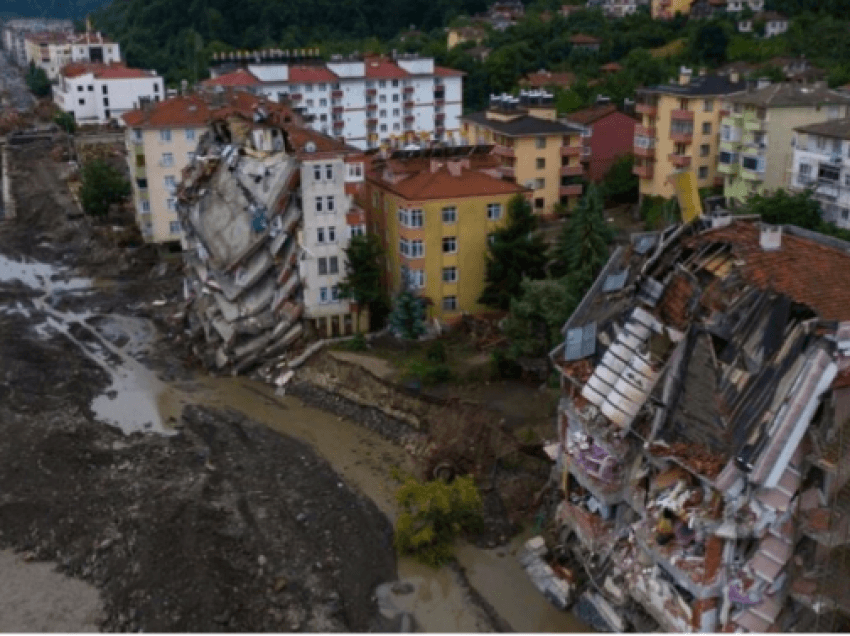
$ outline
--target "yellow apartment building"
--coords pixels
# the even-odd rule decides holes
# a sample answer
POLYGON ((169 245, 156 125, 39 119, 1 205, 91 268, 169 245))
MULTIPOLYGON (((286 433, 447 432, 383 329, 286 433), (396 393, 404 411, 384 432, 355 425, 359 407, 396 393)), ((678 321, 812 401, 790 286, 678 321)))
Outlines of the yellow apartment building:
POLYGON ((635 159, 634 172, 639 178, 641 197, 648 196, 672 197, 676 193, 669 176, 682 170, 694 172, 698 188, 722 185, 724 181, 717 171, 717 164, 720 121, 726 114, 723 108, 727 96, 745 90, 746 82, 730 80, 727 76, 709 75, 692 76, 689 70, 683 68, 677 83, 638 90, 636 110, 643 120, 635 129, 634 150, 635 159))
POLYGON ((487 246, 490 235, 506 221, 509 200, 517 194, 527 194, 526 189, 491 174, 498 165, 498 156, 477 154, 447 158, 428 157, 428 150, 418 152, 402 151, 385 160, 376 160, 367 175, 360 204, 366 210, 370 229, 382 239, 386 253, 386 283, 391 293, 397 293, 402 285, 402 276, 406 274, 409 285, 425 299, 429 318, 449 319, 459 316, 461 312, 473 313, 487 310, 478 300, 485 286, 487 246))
POLYGON ((564 204, 569 211, 574 208, 582 194, 586 171, 584 162, 590 160, 589 147, 584 145, 582 137, 588 134, 588 129, 582 126, 558 121, 552 97, 549 93, 533 91, 520 93, 518 98, 505 95, 491 98, 490 108, 486 111, 467 115, 461 118, 461 135, 471 144, 494 144, 494 154, 500 157, 500 169, 503 177, 532 191, 531 201, 535 214, 551 214, 556 204, 564 204))
POLYGON ((487 36, 487 31, 483 27, 475 25, 452 28, 448 28, 447 39, 447 48, 451 49, 460 44, 467 42, 474 42, 479 45, 487 36))
POLYGON ((678 13, 685 15, 689 15, 691 6, 695 0, 651 0, 651 15, 653 19, 672 19, 678 13))

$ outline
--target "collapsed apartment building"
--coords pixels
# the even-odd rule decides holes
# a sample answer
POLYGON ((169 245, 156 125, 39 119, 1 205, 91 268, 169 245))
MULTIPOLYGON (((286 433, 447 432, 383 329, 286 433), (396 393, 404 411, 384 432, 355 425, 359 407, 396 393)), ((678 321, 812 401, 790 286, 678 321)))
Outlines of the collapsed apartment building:
POLYGON ((627 246, 618 248, 564 328, 564 341, 550 356, 562 379, 555 472, 561 494, 556 513, 561 556, 568 555, 589 579, 589 592, 612 628, 654 629, 680 632, 829 631, 848 626, 850 591, 843 583, 850 575, 850 332, 850 244, 790 226, 774 227, 721 214, 661 232, 635 235, 627 246))
POLYGON ((338 286, 345 273, 345 248, 351 235, 365 228, 365 215, 351 200, 363 176, 361 152, 306 127, 289 108, 243 92, 213 92, 209 130, 200 139, 192 162, 184 169, 177 195, 184 247, 186 314, 191 333, 196 337, 194 352, 207 367, 236 374, 262 365, 261 376, 278 375, 305 336, 341 335, 353 332, 352 307, 338 296, 338 286))

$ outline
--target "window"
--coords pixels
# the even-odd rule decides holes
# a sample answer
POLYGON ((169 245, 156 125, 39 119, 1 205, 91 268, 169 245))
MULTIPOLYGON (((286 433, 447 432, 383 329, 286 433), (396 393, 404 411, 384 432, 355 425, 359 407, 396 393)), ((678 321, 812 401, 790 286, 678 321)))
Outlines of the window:
POLYGON ((327 107, 327 100, 326 98, 322 98, 320 99, 319 100, 319 106, 322 107, 327 107))
POLYGON ((802 184, 808 184, 811 180, 812 170, 812 166, 809 164, 802 163, 799 165, 798 178, 798 182, 802 184))
POLYGON ((537 137, 535 141, 535 144, 536 148, 541 149, 546 147, 546 137, 537 137))
POLYGON ((709 156, 710 152, 710 145, 708 144, 702 144, 700 147, 700 156, 705 157, 709 156))
POLYGON ((80 106, 85 105, 85 99, 79 99, 78 102, 80 106))
POLYGON ((170 211, 176 211, 176 199, 173 198, 169 198, 166 200, 167 208, 170 211))
POLYGON ((325 243, 325 228, 321 227, 320 227, 318 228, 317 229, 317 244, 321 244, 325 243))
POLYGON ((331 302, 339 302, 339 293, 338 286, 334 285, 335 286, 332 286, 330 290, 331 302))
POLYGON ((191 164, 194 161, 195 157, 195 153, 190 151, 190 152, 187 153, 187 163, 191 164))
POLYGON ((328 288, 326 287, 320 287, 319 290, 319 302, 322 303, 327 303, 328 301, 328 288))
POLYGON ((488 233, 487 238, 488 245, 493 245, 495 241, 496 237, 496 233, 488 233))
POLYGON ((722 164, 738 164, 738 153, 731 152, 725 151, 720 151, 718 161, 722 164))
POLYGON ((709 170, 708 166, 701 166, 700 165, 698 174, 700 179, 704 179, 708 178, 709 170))
POLYGON ((150 202, 146 200, 142 200, 144 201, 141 201, 141 211, 144 213, 149 213, 150 211, 150 202))
POLYGON ((396 108, 395 107, 392 111, 392 115, 395 117, 401 116, 400 115, 400 109, 396 108))
POLYGON ((334 212, 335 206, 334 196, 330 195, 332 196, 327 196, 326 205, 328 213, 329 212, 334 212))
POLYGON ((703 104, 703 108, 704 112, 712 112, 713 110, 713 100, 709 99, 705 99, 703 104))
POLYGON ((333 256, 328 259, 328 272, 331 274, 339 274, 338 260, 338 256, 333 256))
POLYGON ((398 87, 399 85, 399 80, 395 79, 393 80, 392 81, 392 86, 394 87, 398 87))
POLYGON ((108 93, 108 85, 104 84, 102 86, 102 94, 107 95, 108 93))
POLYGON ((181 225, 180 221, 172 221, 169 225, 170 233, 172 234, 176 234, 181 232, 181 225))
POLYGON ((165 186, 167 190, 172 191, 176 188, 176 181, 174 176, 165 176, 164 179, 165 186))
POLYGON ((321 167, 321 166, 317 164, 313 166, 314 176, 314 180, 316 181, 320 181, 322 176, 321 167))
POLYGON ((393 126, 393 131, 400 131, 401 129, 401 128, 399 123, 394 123, 393 126))
POLYGON ((173 166, 173 153, 162 153, 161 166, 164 167, 169 167, 173 166))
POLYGON ((841 118, 841 106, 828 106, 828 119, 830 120, 837 119, 841 118))
POLYGON ((384 118, 387 116, 387 112, 385 109, 381 109, 379 112, 379 117, 384 118))
POLYGON ((488 220, 494 221, 500 219, 502 214, 502 205, 499 203, 491 203, 487 205, 487 216, 488 220))
POLYGON ((88 91, 91 92, 95 91, 94 90, 94 86, 93 85, 89 85, 88 87, 88 91))
POLYGON ((398 216, 399 224, 405 227, 409 227, 409 214, 408 210, 403 208, 398 208, 398 216))
POLYGON ((535 198, 534 201, 534 205, 535 209, 542 210, 545 206, 545 199, 543 198, 535 198))
POLYGON ((457 309, 457 296, 447 296, 442 298, 442 306, 443 310, 449 311, 453 311, 457 309))
POLYGON ((315 197, 315 211, 318 213, 323 212, 323 198, 321 197, 315 197))
POLYGON ((329 180, 333 180, 333 165, 331 164, 326 164, 325 167, 325 171, 326 179, 329 180))
POLYGON ((399 95, 397 94, 393 94, 392 97, 392 101, 397 103, 398 101, 399 103, 399 95))
POLYGON ((365 235, 365 225, 356 225, 350 227, 350 237, 361 236, 365 235))
POLYGON ((819 165, 818 177, 819 181, 838 183, 840 178, 840 168, 838 167, 826 165, 819 165))
POLYGON ((103 98, 103 103, 104 107, 108 107, 109 105, 109 99, 107 98, 103 98))
POLYGON ((141 129, 134 129, 133 131, 133 135, 134 141, 138 142, 142 142, 143 138, 143 133, 141 129))
POLYGON ((442 209, 442 222, 445 224, 452 224, 456 223, 457 219, 457 212, 456 207, 452 206, 453 207, 446 207, 442 209))
POLYGON ((411 258, 421 258, 424 254, 424 245, 422 240, 414 240, 410 242, 410 254, 411 258))
POLYGON ((195 140, 196 136, 196 131, 193 129, 186 129, 184 132, 186 141, 191 141, 195 140))
POLYGON ((306 107, 311 108, 314 106, 314 100, 310 99, 307 99, 306 102, 306 107))
POLYGON ((313 88, 312 84, 305 84, 305 92, 313 92, 313 88))
POLYGON ((536 178, 534 182, 534 188, 538 190, 546 188, 545 187, 545 179, 543 178, 536 178))
POLYGON ((380 126, 381 133, 382 132, 387 132, 388 128, 386 124, 384 124, 380 126))
POLYGON ((410 227, 415 228, 422 228, 424 223, 423 212, 421 209, 414 209, 410 211, 410 227))
POLYGON ((380 80, 379 83, 379 88, 386 88, 386 81, 384 80, 380 80))
POLYGON ((710 135, 712 131, 712 126, 711 122, 704 122, 702 125, 702 134, 705 135, 710 135))
POLYGON ((347 164, 348 179, 358 179, 362 178, 362 164, 358 163, 347 164))
POLYGON ((80 84, 77 88, 79 93, 84 91, 84 87, 81 85, 80 84))
POLYGON ((425 285, 425 274, 424 270, 418 269, 406 269, 408 285, 413 289, 422 289, 425 285))
POLYGON ((442 279, 444 283, 457 283, 457 267, 447 267, 442 269, 442 279))
POLYGON ((410 242, 406 239, 402 238, 399 242, 399 252, 402 256, 409 257, 410 255, 410 242))
POLYGON ((540 158, 539 156, 536 160, 536 167, 538 170, 546 168, 545 167, 545 158, 540 158))
POLYGON ((323 257, 317 258, 318 270, 318 275, 326 275, 328 272, 328 267, 327 258, 323 257))
POLYGON ((457 249, 457 244, 456 237, 444 237, 442 240, 442 249, 443 253, 456 253, 457 249))
POLYGON ((386 95, 380 95, 379 98, 379 103, 386 103, 386 95))
POLYGON ((335 243, 336 241, 335 230, 335 226, 330 226, 327 228, 328 234, 328 242, 331 243, 335 243))
POLYGON ((170 142, 171 140, 171 130, 167 129, 160 131, 160 141, 163 142, 170 142))

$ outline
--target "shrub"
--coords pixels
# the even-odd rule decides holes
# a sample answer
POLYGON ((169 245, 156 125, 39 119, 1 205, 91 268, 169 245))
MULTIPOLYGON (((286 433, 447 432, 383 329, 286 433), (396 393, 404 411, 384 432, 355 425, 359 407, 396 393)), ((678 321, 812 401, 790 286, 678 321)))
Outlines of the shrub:
POLYGON ((341 347, 345 350, 353 352, 359 352, 366 351, 368 347, 365 337, 358 332, 354 337, 342 344, 341 347))
POLYGON ((522 369, 518 362, 511 357, 505 352, 501 350, 494 350, 492 354, 492 361, 495 377, 502 379, 519 379, 522 374, 522 369))
POLYGON ((437 363, 443 363, 447 362, 447 351, 444 342, 437 340, 429 344, 426 351, 426 357, 429 361, 437 363))
POLYGON ((396 493, 396 499, 402 510, 396 523, 395 546, 399 553, 412 555, 422 562, 436 568, 453 558, 452 543, 462 532, 474 532, 480 529, 482 522, 481 514, 483 506, 480 495, 472 477, 466 476, 457 478, 449 484, 439 480, 424 483, 410 476, 396 493))
POLYGON ((407 365, 405 376, 407 380, 417 378, 425 385, 432 385, 451 380, 453 377, 453 373, 447 364, 427 361, 414 360, 407 365))

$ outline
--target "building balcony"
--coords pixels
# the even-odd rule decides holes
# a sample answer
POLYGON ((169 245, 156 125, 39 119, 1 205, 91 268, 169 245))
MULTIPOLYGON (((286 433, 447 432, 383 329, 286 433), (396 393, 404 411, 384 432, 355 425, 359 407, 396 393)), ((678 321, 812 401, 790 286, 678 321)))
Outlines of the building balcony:
POLYGON ((434 98, 436 107, 437 106, 443 106, 445 103, 445 99, 443 94, 436 94, 435 92, 435 98, 434 98))
POLYGON ((573 165, 561 166, 559 173, 561 177, 565 177, 582 176, 584 173, 584 166, 580 165, 573 165))
POLYGON ((689 110, 675 109, 671 111, 671 120, 676 121, 681 121, 694 122, 694 112, 689 110))
POLYGON ((645 179, 652 179, 654 174, 654 164, 650 163, 641 165, 637 164, 633 166, 633 173, 640 178, 645 179))
POLYGON ((377 104, 373 103, 366 104, 366 108, 367 112, 372 111, 376 111, 378 108, 377 104))
POLYGON ((411 122, 415 121, 415 116, 413 115, 406 115, 404 118, 404 122, 411 122))
POLYGON ((649 158, 655 158, 656 150, 654 146, 647 147, 639 146, 634 146, 633 150, 633 154, 638 157, 649 158))
POLYGON ((635 137, 644 137, 650 139, 655 139, 657 131, 655 127, 651 126, 636 125, 634 133, 635 137))
POLYGON ((562 157, 576 157, 581 156, 582 146, 578 145, 565 145, 560 147, 560 153, 562 157))
POLYGON ((133 177, 136 179, 147 179, 147 173, 146 166, 140 166, 136 165, 133 169, 133 177))
POLYGON ((690 167, 691 163, 691 158, 689 155, 685 155, 676 153, 671 153, 668 155, 668 159, 673 166, 679 168, 685 168, 690 167))
POLYGON ((377 89, 373 88, 367 88, 365 91, 365 95, 368 96, 376 96, 377 94, 377 89))
POLYGON ((683 131, 675 132, 671 131, 670 136, 670 140, 676 143, 688 144, 692 143, 693 139, 693 132, 681 132, 683 131))
POLYGON ((344 107, 340 106, 334 106, 332 109, 332 113, 336 114, 340 114, 344 112, 344 107))
POLYGON ((369 117, 366 121, 367 126, 368 126, 372 127, 377 126, 378 120, 377 118, 373 117, 369 117))
POLYGON ((302 100, 303 96, 301 93, 295 93, 290 96, 290 101, 295 102, 302 100))
POLYGON ((717 170, 719 174, 733 176, 738 174, 739 170, 739 163, 718 163, 717 170))
POLYGON ((741 140, 732 140, 721 140, 719 144, 719 151, 737 152, 741 149, 741 140))
POLYGON ((764 132, 766 127, 765 122, 759 119, 744 120, 744 129, 750 132, 764 132))
POLYGON ((149 201, 150 199, 149 189, 147 188, 140 188, 138 189, 139 199, 145 201, 149 201))
POLYGON ((572 184, 572 185, 559 186, 559 196, 562 197, 577 196, 581 196, 583 192, 583 184, 572 184))
POLYGON ((415 102, 411 100, 406 100, 403 104, 404 109, 409 110, 413 109, 415 106, 415 102))
POLYGON ((749 181, 758 182, 763 180, 763 173, 758 172, 754 170, 747 169, 742 167, 740 171, 740 176, 745 180, 749 181))
POLYGON ((437 125, 435 129, 435 133, 437 134, 441 134, 445 132, 445 127, 441 125, 437 125))
POLYGON ((435 113, 435 120, 438 121, 442 121, 444 120, 446 115, 442 112, 437 112, 439 113, 435 113))
POLYGON ((344 128, 345 123, 341 120, 339 120, 333 122, 333 126, 334 130, 338 130, 344 128))
POLYGON ((414 86, 405 86, 403 90, 404 95, 405 94, 412 94, 416 91, 414 86))
POLYGON ((493 151, 497 156, 508 157, 515 158, 515 153, 514 148, 502 145, 495 145, 493 151))
POLYGON ((341 99, 345 96, 342 90, 333 90, 331 94, 331 98, 334 99, 341 99))
POLYGON ((515 167, 511 166, 500 166, 499 169, 501 173, 503 178, 515 179, 516 173, 515 167))
POLYGON ((636 113, 643 115, 647 115, 648 117, 653 118, 657 116, 657 104, 653 103, 636 103, 636 113))

